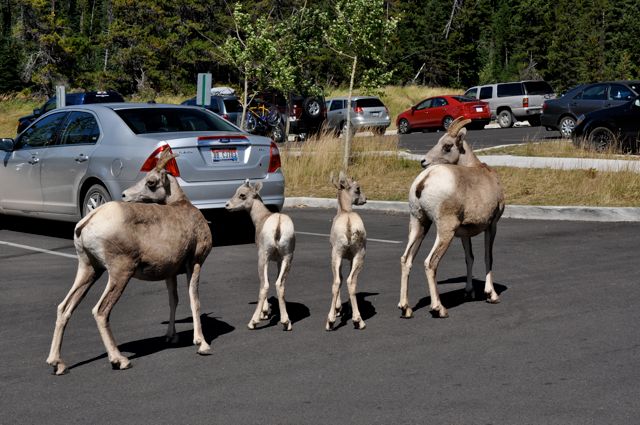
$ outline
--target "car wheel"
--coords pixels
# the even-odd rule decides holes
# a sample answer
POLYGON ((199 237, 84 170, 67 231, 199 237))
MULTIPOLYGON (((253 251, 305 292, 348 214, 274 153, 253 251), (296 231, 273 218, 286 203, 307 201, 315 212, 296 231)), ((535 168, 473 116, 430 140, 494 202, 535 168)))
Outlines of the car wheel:
POLYGON ((453 121, 453 118, 450 116, 446 116, 443 120, 442 125, 445 130, 448 130, 449 127, 453 121))
POLYGON ((285 142, 285 131, 282 125, 281 126, 280 124, 273 127, 272 128, 271 137, 274 142, 279 144, 285 142))
POLYGON ((513 126, 514 122, 514 118, 510 110, 502 110, 498 115, 497 119, 498 123, 501 128, 509 128, 513 126))
POLYGON ((398 124, 398 132, 401 134, 407 134, 411 131, 409 122, 405 119, 401 119, 398 124))
POLYGON ((570 116, 566 116, 561 119, 559 123, 559 127, 562 137, 566 139, 571 137, 575 127, 576 123, 575 119, 570 116))
POLYGON ((82 217, 84 217, 92 211, 102 205, 112 200, 111 196, 105 187, 99 184, 94 184, 96 185, 92 185, 86 193, 84 197, 81 210, 82 214, 82 217))
POLYGON ((309 117, 314 118, 318 118, 321 113, 321 105, 320 100, 314 97, 310 97, 305 100, 303 104, 303 110, 309 117))
POLYGON ((587 140, 590 147, 596 151, 602 152, 617 146, 617 139, 614 133, 609 129, 605 127, 597 127, 590 132, 587 140))

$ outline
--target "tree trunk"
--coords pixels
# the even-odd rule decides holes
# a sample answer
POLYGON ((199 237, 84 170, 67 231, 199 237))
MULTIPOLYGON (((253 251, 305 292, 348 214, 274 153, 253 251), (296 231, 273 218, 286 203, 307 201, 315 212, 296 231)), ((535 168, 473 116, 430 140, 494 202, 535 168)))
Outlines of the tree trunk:
POLYGON ((248 79, 246 74, 245 72, 244 84, 243 103, 243 107, 241 119, 240 127, 242 130, 246 130, 245 126, 245 122, 247 110, 248 90, 248 79))
POLYGON ((351 139, 352 135, 350 118, 351 118, 351 102, 357 62, 357 55, 353 57, 353 62, 350 82, 348 96, 347 104, 346 125, 345 143, 343 163, 343 170, 347 173, 349 164, 351 145, 351 139))

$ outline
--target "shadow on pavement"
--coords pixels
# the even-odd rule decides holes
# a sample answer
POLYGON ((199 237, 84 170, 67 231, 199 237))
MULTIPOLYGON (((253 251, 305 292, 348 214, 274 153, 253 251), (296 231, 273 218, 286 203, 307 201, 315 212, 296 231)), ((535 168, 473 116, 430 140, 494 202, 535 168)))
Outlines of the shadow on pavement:
MULTIPOLYGON (((310 316, 310 309, 305 305, 301 303, 286 301, 285 300, 287 312, 292 325, 310 316)), ((265 329, 279 324, 280 316, 280 312, 277 297, 273 296, 268 298, 267 302, 269 303, 270 309, 268 323, 260 326, 256 326, 255 330, 265 329)), ((249 303, 250 304, 255 306, 258 301, 249 303)), ((251 314, 253 314, 252 310, 251 314)))
MULTIPOLYGON (((367 320, 376 315, 376 310, 372 303, 364 298, 379 295, 379 293, 359 292, 356 295, 358 306, 362 320, 366 322, 367 320)), ((346 325, 352 318, 352 311, 351 304, 348 299, 347 301, 343 302, 341 311, 340 322, 335 325, 333 329, 334 331, 346 325)))
MULTIPOLYGON (((473 284, 475 295, 476 295, 474 299, 467 298, 465 288, 460 289, 440 294, 440 300, 444 307, 448 309, 457 307, 468 302, 484 302, 486 298, 484 294, 484 288, 485 282, 479 280, 473 279, 473 284)), ((420 299, 413 309, 414 312, 423 308, 431 306, 431 299, 429 295, 420 299)), ((466 276, 455 277, 443 281, 439 281, 438 285, 457 283, 466 283, 466 276)), ((507 286, 494 282, 494 289, 498 295, 507 290, 507 286)))

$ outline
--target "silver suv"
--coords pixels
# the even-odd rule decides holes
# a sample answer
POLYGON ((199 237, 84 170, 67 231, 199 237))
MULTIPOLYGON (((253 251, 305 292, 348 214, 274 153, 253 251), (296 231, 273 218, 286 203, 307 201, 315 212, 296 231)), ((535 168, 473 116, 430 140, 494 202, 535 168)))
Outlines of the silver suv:
MULTIPOLYGON (((351 127, 351 131, 354 133, 362 129, 370 129, 376 134, 383 135, 390 124, 390 119, 388 110, 383 103, 378 97, 368 96, 353 96, 351 100, 352 110, 350 115, 351 127)), ((348 97, 337 97, 326 100, 327 117, 326 126, 328 130, 338 133, 342 133, 346 130, 347 106, 348 97)))
POLYGON ((544 100, 556 98, 556 96, 551 86, 545 81, 538 80, 536 81, 525 81, 491 84, 472 87, 465 92, 465 96, 485 101, 489 103, 493 119, 497 120, 500 127, 505 128, 512 127, 516 121, 528 121, 531 126, 539 126, 544 100))

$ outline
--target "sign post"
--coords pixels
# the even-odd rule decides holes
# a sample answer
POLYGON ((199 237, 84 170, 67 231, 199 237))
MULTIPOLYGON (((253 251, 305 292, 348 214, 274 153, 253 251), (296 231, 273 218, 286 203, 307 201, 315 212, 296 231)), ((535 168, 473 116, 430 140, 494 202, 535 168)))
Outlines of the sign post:
POLYGON ((56 86, 56 108, 61 108, 66 106, 66 101, 65 86, 56 86))
POLYGON ((200 106, 206 106, 211 104, 211 96, 212 74, 210 73, 198 73, 197 88, 196 104, 200 106))

